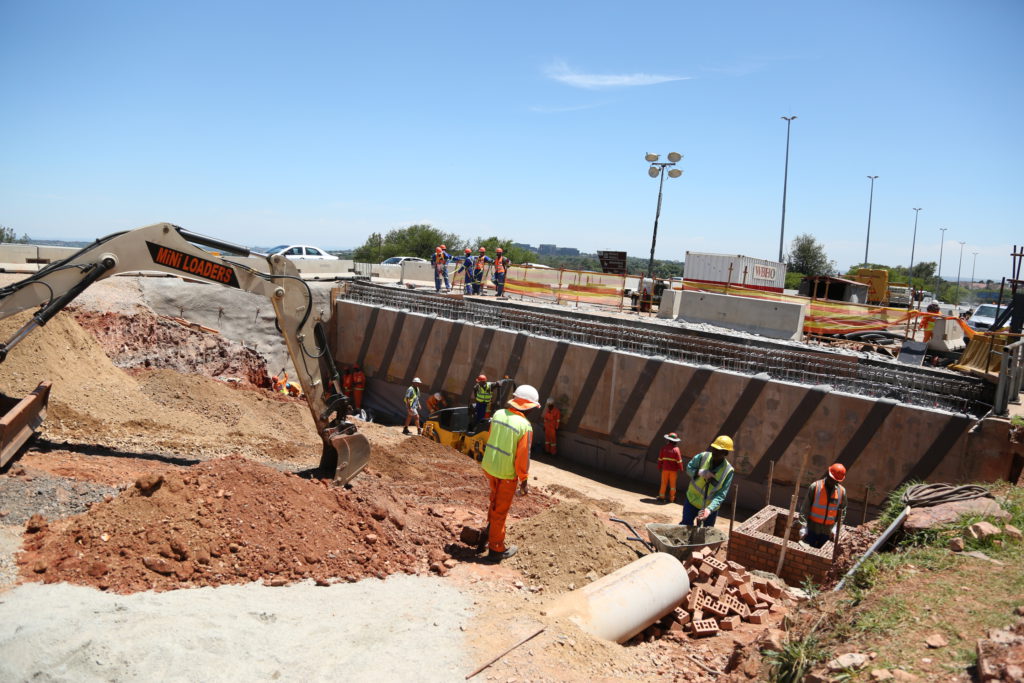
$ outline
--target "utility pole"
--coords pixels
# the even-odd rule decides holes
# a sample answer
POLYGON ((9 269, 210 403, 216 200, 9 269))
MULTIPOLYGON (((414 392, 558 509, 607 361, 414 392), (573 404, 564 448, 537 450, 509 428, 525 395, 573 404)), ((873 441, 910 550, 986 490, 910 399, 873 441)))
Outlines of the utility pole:
POLYGON ((960 311, 960 294, 959 290, 961 281, 960 277, 961 273, 963 249, 965 242, 960 240, 960 251, 957 276, 956 297, 956 309, 958 316, 960 311))
POLYGON ((782 119, 787 121, 787 132, 784 175, 784 181, 781 222, 779 252, 778 261, 783 262, 784 236, 788 175, 788 163, 790 144, 790 134, 791 122, 798 117, 794 115, 789 117, 783 116, 782 119))
POLYGON ((935 300, 939 300, 939 291, 942 281, 942 274, 941 276, 943 254, 944 240, 944 234, 947 228, 939 228, 942 235, 940 242, 940 258, 938 267, 936 287, 936 291, 934 296, 935 300))
POLYGON ((914 308, 914 302, 916 298, 914 295, 913 274, 914 258, 914 254, 916 242, 916 233, 917 229, 919 212, 922 208, 912 208, 915 212, 914 228, 913 233, 911 258, 910 259, 910 268, 908 274, 909 286, 910 284, 911 301, 910 308, 914 308))
POLYGON ((869 267, 868 255, 870 236, 871 221, 873 202, 873 191, 874 181, 880 176, 869 176, 866 177, 871 181, 871 187, 869 201, 869 209, 867 227, 867 233, 865 249, 864 265, 865 269, 869 267))

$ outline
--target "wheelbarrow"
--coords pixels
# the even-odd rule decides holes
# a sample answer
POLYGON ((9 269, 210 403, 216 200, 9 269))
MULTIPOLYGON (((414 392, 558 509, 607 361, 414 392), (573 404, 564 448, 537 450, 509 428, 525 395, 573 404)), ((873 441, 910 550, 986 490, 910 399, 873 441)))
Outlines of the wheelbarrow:
POLYGON ((665 552, 675 557, 681 562, 687 560, 693 552, 702 548, 709 548, 713 551, 718 549, 727 537, 725 533, 710 527, 687 527, 682 525, 649 523, 645 526, 650 542, 644 541, 627 521, 612 516, 610 520, 625 525, 633 535, 625 539, 639 542, 650 552, 665 552))

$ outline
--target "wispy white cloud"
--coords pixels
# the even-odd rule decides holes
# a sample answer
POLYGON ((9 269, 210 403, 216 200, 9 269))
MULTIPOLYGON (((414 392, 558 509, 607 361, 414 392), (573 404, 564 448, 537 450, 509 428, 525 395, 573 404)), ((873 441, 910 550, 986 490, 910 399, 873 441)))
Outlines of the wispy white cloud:
POLYGON ((688 80, 692 77, 638 73, 632 74, 589 74, 577 72, 560 60, 544 68, 545 75, 552 79, 571 86, 586 89, 644 86, 684 80, 688 80))
POLYGON ((531 106, 529 110, 538 113, 557 113, 570 112, 590 109, 605 106, 605 103, 594 103, 590 104, 586 104, 573 106, 545 106, 541 105, 531 106))

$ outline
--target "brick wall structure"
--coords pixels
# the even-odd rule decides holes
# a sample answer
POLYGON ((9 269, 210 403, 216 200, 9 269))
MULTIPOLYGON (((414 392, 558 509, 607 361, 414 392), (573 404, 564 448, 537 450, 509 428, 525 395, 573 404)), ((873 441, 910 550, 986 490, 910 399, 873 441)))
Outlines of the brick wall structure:
MULTIPOLYGON (((743 565, 748 569, 755 569, 775 573, 781 552, 783 537, 788 510, 777 506, 766 506, 734 530, 728 542, 728 559, 743 565)), ((816 584, 823 584, 831 565, 834 544, 829 540, 820 550, 799 543, 794 529, 791 533, 780 578, 790 585, 800 586, 807 578, 816 584)))

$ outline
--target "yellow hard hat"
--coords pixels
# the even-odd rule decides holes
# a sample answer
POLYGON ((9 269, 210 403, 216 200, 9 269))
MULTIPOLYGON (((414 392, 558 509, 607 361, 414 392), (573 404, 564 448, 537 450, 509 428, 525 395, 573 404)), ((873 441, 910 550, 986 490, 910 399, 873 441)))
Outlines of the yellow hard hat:
POLYGON ((721 435, 716 438, 716 439, 711 445, 712 447, 731 452, 734 450, 733 440, 729 436, 721 435))

